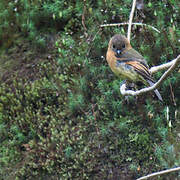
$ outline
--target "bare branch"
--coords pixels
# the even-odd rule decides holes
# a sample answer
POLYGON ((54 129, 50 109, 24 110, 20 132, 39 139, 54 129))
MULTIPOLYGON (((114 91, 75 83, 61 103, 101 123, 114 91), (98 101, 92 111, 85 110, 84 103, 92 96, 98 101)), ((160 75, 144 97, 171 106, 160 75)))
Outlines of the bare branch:
POLYGON ((131 11, 129 19, 129 23, 128 28, 127 38, 129 41, 130 42, 131 29, 133 17, 134 16, 134 12, 136 5, 136 0, 133 0, 132 8, 131 11))
POLYGON ((151 67, 149 70, 152 74, 155 73, 160 70, 166 69, 173 65, 176 60, 176 59, 173 60, 167 63, 157 66, 151 67))
POLYGON ((175 167, 177 168, 173 168, 166 170, 164 170, 159 172, 153 173, 143 177, 136 179, 139 180, 145 180, 145 179, 160 175, 172 172, 179 171, 180 169, 180 167, 175 167))
POLYGON ((169 75, 177 66, 180 61, 180 56, 179 54, 175 60, 173 60, 173 64, 171 66, 161 77, 153 86, 144 88, 140 90, 136 91, 128 90, 126 90, 126 85, 125 83, 121 85, 120 90, 121 94, 124 95, 133 95, 133 96, 142 94, 153 90, 158 88, 160 85, 169 75))
MULTIPOLYGON (((103 24, 99 26, 101 27, 105 27, 118 26, 125 25, 129 25, 129 23, 127 22, 123 23, 119 23, 109 24, 103 24)), ((142 23, 132 23, 132 25, 143 26, 145 26, 152 29, 157 32, 160 33, 160 31, 156 28, 150 25, 142 23)))

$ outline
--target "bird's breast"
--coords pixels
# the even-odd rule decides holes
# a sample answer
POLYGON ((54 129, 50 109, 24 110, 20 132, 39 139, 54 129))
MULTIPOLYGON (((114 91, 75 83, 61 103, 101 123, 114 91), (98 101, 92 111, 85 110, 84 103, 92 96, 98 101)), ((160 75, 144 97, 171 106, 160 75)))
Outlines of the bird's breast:
POLYGON ((139 80, 139 74, 135 71, 133 67, 122 61, 120 61, 120 59, 116 57, 115 56, 114 52, 112 50, 108 50, 106 56, 107 61, 111 69, 119 78, 124 79, 129 79, 131 81, 135 81, 133 82, 137 81, 138 78, 139 80))
POLYGON ((125 79, 129 79, 131 81, 136 81, 137 79, 138 74, 135 72, 133 67, 123 62, 121 64, 118 60, 116 63, 115 74, 119 77, 125 79))
POLYGON ((108 50, 106 55, 106 59, 108 63, 108 64, 113 72, 114 72, 114 69, 116 65, 116 60, 117 58, 115 56, 113 51, 109 49, 108 50))

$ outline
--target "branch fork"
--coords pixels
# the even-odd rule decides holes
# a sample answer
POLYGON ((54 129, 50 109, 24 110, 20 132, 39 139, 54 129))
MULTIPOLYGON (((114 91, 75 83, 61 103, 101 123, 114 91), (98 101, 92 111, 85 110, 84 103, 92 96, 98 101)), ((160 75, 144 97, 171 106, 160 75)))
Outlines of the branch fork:
POLYGON ((157 66, 152 67, 150 70, 151 73, 154 73, 160 70, 164 69, 169 68, 161 77, 153 86, 144 88, 140 90, 136 91, 130 90, 126 90, 127 88, 125 83, 124 83, 120 86, 120 90, 121 94, 125 96, 126 95, 130 95, 134 96, 142 94, 147 92, 152 91, 158 88, 161 84, 169 75, 177 66, 179 63, 180 65, 180 55, 178 55, 177 58, 167 63, 157 66))

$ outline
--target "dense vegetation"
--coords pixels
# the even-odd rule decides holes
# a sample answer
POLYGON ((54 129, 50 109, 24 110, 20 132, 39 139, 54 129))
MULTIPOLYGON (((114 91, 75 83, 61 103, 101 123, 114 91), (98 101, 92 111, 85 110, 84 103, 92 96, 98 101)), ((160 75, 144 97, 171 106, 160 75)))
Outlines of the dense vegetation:
MULTIPOLYGON (((107 65, 105 55, 110 37, 116 33, 126 34, 127 26, 99 28, 101 24, 127 22, 131 8, 131 0, 118 1, 92 0, 77 1, 53 0, 35 0, 31 1, 25 0, 0 0, 0 46, 1 50, 0 61, 0 75, 1 81, 0 96, 0 174, 2 179, 133 179, 149 173, 168 168, 180 166, 180 74, 177 70, 162 84, 160 91, 165 103, 159 103, 152 93, 136 97, 129 97, 127 101, 119 92, 120 80, 116 78, 107 65)), ((179 23, 179 0, 147 0, 144 5, 144 9, 135 11, 134 22, 142 22, 156 27, 161 33, 156 32, 146 27, 138 26, 132 26, 131 44, 144 55, 150 66, 158 65, 175 58, 179 52, 180 36, 179 23)), ((178 178, 179 173, 172 173, 158 179, 169 178, 178 178)), ((164 73, 159 71, 155 76, 156 80, 164 73)))

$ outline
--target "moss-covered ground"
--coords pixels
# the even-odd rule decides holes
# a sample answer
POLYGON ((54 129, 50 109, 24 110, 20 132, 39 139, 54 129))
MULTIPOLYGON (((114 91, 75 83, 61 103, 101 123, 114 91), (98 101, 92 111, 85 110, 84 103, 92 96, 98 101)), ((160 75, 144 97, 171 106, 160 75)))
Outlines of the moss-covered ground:
MULTIPOLYGON (((118 179, 133 180, 146 174, 180 165, 180 85, 178 69, 165 80, 159 90, 164 100, 164 103, 159 102, 152 92, 141 96, 124 98, 119 91, 120 80, 115 77, 108 66, 105 58, 108 42, 111 36, 117 33, 126 34, 128 26, 99 28, 102 23, 128 22, 131 5, 131 1, 72 1, 44 0, 28 1, 24 0, 11 2, 3 0, 0 4, 0 10, 2 22, 0 28, 0 84, 0 179, 111 179, 118 179)), ((154 1, 148 0, 143 10, 135 10, 134 21, 146 23, 154 26, 160 30, 160 34, 146 27, 138 26, 133 26, 131 42, 133 47, 142 53, 150 66, 162 64, 178 56, 180 34, 178 22, 179 2, 175 0, 167 1, 154 1)), ((178 172, 154 178, 159 180, 166 179, 178 179, 180 176, 178 172)), ((163 71, 155 74, 155 80, 162 75, 163 71)))

